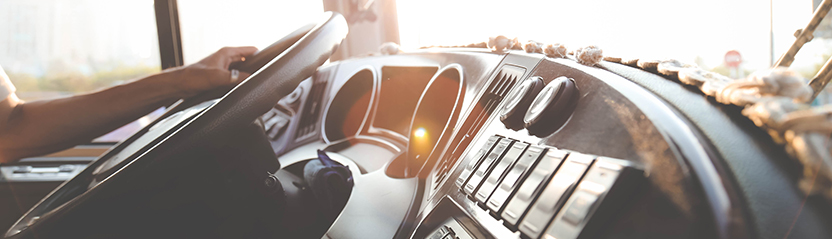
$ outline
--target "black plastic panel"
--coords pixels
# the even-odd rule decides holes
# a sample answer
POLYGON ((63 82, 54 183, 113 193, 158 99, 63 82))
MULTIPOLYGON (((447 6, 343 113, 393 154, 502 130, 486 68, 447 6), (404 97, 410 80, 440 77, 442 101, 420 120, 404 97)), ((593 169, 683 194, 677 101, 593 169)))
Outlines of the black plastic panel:
MULTIPOLYGON (((548 150, 546 154, 561 154, 561 156, 542 157, 535 167, 541 167, 543 160, 553 172, 560 162, 550 158, 569 158, 568 153, 573 152, 621 159, 650 169, 650 173, 640 185, 637 193, 618 199, 620 206, 607 210, 589 221, 601 223, 604 229, 592 238, 608 238, 615 235, 628 235, 639 238, 661 235, 679 238, 718 238, 715 216, 711 213, 709 200, 683 157, 696 156, 691 149, 707 147, 696 141, 695 135, 684 134, 688 127, 674 110, 644 89, 603 69, 584 66, 567 59, 557 60, 546 59, 531 69, 530 76, 539 76, 546 83, 560 76, 573 78, 581 93, 575 111, 562 128, 546 138, 531 137, 525 129, 515 130, 508 129, 494 116, 488 118, 479 132, 471 137, 473 146, 446 152, 443 157, 450 157, 449 161, 461 159, 437 190, 436 196, 430 198, 423 214, 428 212, 441 195, 455 195, 450 198, 484 224, 498 223, 505 226, 497 228, 487 227, 483 230, 498 238, 523 236, 522 222, 539 220, 535 230, 526 230, 532 238, 544 234, 562 208, 571 208, 570 196, 581 180, 565 185, 562 196, 546 200, 546 205, 554 205, 543 217, 528 219, 526 208, 535 208, 536 198, 550 183, 551 172, 530 172, 525 181, 533 180, 546 181, 542 186, 520 184, 512 189, 511 184, 504 186, 510 189, 508 199, 499 206, 499 198, 491 206, 488 199, 495 198, 494 193, 477 197, 476 193, 483 190, 475 170, 462 188, 456 185, 466 180, 456 177, 467 173, 466 166, 475 166, 486 178, 496 165, 487 157, 476 157, 479 151, 494 134, 528 143, 533 147, 555 147, 559 150, 548 150), (512 201, 526 194, 525 206, 522 200, 512 201), (515 209, 511 204, 519 204, 515 209)), ((592 163, 585 163, 583 169, 589 169, 592 163)), ((499 180, 504 180, 510 173, 504 173, 499 180)), ((567 216, 565 220, 579 220, 567 216)), ((578 198, 579 203, 589 198, 578 198)), ((435 177, 428 180, 444 180, 435 177)), ((494 192, 498 192, 500 187, 495 187, 494 192)), ((581 211, 576 206, 573 212, 581 211)))

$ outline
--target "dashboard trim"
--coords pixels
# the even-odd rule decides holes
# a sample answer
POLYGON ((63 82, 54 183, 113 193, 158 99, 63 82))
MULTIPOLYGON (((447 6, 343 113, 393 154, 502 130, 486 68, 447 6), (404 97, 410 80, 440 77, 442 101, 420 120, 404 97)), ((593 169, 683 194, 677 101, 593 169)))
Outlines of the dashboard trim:
POLYGON ((453 107, 449 117, 452 117, 446 121, 442 129, 442 132, 437 140, 436 144, 431 149, 430 153, 428 153, 426 161, 416 170, 414 176, 421 174, 421 171, 431 167, 436 162, 431 162, 431 160, 435 160, 434 153, 445 148, 443 148, 450 140, 454 130, 459 122, 459 118, 465 96, 466 80, 463 68, 459 63, 451 63, 439 69, 430 80, 426 88, 422 93, 413 113, 414 117, 412 117, 410 124, 411 131, 413 129, 413 125, 416 119, 415 115, 419 110, 426 92, 430 88, 434 81, 447 71, 456 70, 459 77, 459 86, 453 107))
POLYGON ((699 181, 706 196, 717 228, 717 232, 720 238, 732 238, 731 228, 735 222, 728 191, 714 164, 716 160, 712 158, 711 149, 705 145, 694 131, 695 126, 685 121, 685 117, 661 98, 639 85, 629 80, 625 81, 610 80, 611 77, 627 79, 606 69, 587 67, 568 59, 552 59, 553 62, 581 70, 604 82, 630 100, 650 119, 669 144, 674 154, 688 166, 699 181), (663 106, 662 108, 652 107, 638 107, 646 104, 657 106, 663 106), (674 115, 677 117, 658 117, 661 115, 674 115), (598 75, 608 75, 609 77, 598 77, 598 75))

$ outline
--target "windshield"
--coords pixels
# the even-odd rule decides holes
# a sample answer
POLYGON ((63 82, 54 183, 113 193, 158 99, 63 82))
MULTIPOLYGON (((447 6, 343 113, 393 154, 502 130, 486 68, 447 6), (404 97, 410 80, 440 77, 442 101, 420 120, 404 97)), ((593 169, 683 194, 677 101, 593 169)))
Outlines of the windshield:
POLYGON ((323 10, 323 0, 276 0, 272 1, 252 0, 238 0, 231 2, 224 0, 178 0, 178 4, 184 60, 185 64, 194 63, 207 56, 224 46, 253 46, 263 49, 301 26, 318 20, 323 10))
MULTIPOLYGON (((795 30, 803 28, 808 23, 819 0, 700 0, 696 1, 682 0, 572 1, 530 0, 503 1, 493 0, 397 0, 401 44, 404 49, 441 45, 462 45, 487 41, 488 37, 500 35, 519 38, 522 42, 533 40, 540 42, 565 44, 570 50, 589 45, 596 45, 604 49, 604 55, 646 59, 662 59, 671 58, 698 65, 702 68, 740 79, 754 71, 769 68, 793 43, 795 30), (724 64, 726 53, 733 50, 741 54, 742 63, 735 70, 724 64)), ((832 53, 832 28, 827 18, 815 33, 815 39, 802 48, 791 67, 810 80, 832 53)), ((827 97, 824 102, 832 101, 827 97)))
MULTIPOLYGON (((794 31, 805 26, 819 0, 708 0, 690 1, 656 0, 603 1, 463 0, 396 0, 401 43, 404 49, 435 45, 460 45, 486 41, 489 37, 500 35, 548 43, 563 43, 572 49, 589 45, 599 45, 606 55, 637 58, 675 58, 721 74, 739 78, 768 67, 787 50, 794 40, 794 31), (743 62, 733 69, 725 64, 726 54, 732 51, 739 53, 743 62)), ((47 1, 0 0, 0 63, 17 89, 17 96, 26 101, 54 98, 98 90, 160 71, 160 63, 153 0, 117 1, 97 0, 47 1)), ((271 1, 241 0, 233 3, 217 0, 178 0, 185 64, 191 64, 225 46, 252 45, 262 49, 304 23, 313 22, 323 10, 323 1, 313 0, 294 1, 288 0, 271 1)), ((791 68, 811 79, 832 52, 832 19, 826 19, 815 33, 815 39, 803 46, 791 68)), ((154 117, 145 117, 117 133, 102 137, 97 141, 118 141, 152 121, 154 117)), ((814 104, 832 103, 830 94, 821 94, 814 104)))

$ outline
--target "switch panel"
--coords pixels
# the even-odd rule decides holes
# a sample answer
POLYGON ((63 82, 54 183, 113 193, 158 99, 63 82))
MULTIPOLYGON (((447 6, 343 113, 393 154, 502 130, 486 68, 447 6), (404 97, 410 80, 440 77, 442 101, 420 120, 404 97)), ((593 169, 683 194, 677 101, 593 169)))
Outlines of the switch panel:
POLYGON ((510 146, 513 142, 513 140, 504 138, 500 139, 491 151, 482 161, 483 161, 475 170, 466 184, 463 190, 466 194, 471 195, 475 192, 480 185, 484 177, 490 172, 493 167, 495 162, 500 158, 510 146))
MULTIPOLYGON (((498 231, 494 236, 500 238, 506 237, 513 238, 519 236, 525 239, 535 239, 539 238, 554 239, 596 238, 595 232, 604 232, 605 224, 632 194, 644 178, 640 164, 629 161, 598 156, 563 150, 543 145, 534 145, 495 134, 487 139, 480 139, 476 154, 467 154, 465 160, 457 168, 461 173, 454 183, 462 193, 455 194, 452 198, 474 215, 475 220, 490 228, 501 223, 506 227, 498 231), (476 206, 486 209, 481 211, 476 206), (483 217, 490 218, 483 222, 483 217)), ((430 236, 437 238, 453 238, 455 234, 448 228, 433 229, 430 236)))
POLYGON ((637 185, 634 180, 640 178, 641 171, 635 168, 627 161, 600 157, 591 167, 566 203, 563 209, 555 218, 547 230, 545 238, 570 239, 578 238, 585 231, 591 233, 592 230, 584 230, 590 221, 596 225, 604 223, 599 220, 591 220, 594 218, 607 219, 610 212, 615 210, 618 206, 632 191, 633 186, 637 185), (600 207, 603 202, 604 208, 600 207))
POLYGON ((547 227, 550 221, 566 201, 578 182, 593 162, 594 157, 589 155, 577 153, 570 153, 561 167, 555 174, 541 194, 529 209, 527 214, 518 227, 521 232, 529 238, 538 238, 547 227))
MULTIPOLYGON (((500 215, 509 228, 514 228, 520 221, 529 207, 544 188, 563 161, 567 155, 566 151, 549 148, 546 152, 540 159, 538 164, 533 168, 525 181, 521 183, 516 193, 508 202, 504 210, 500 215)), ((531 147, 530 150, 535 147, 531 147)))
POLYGON ((531 171, 531 168, 535 165, 542 154, 547 149, 537 146, 529 146, 520 158, 508 172, 497 188, 488 199, 486 206, 497 215, 500 215, 500 211, 505 204, 506 201, 518 187, 520 183, 526 178, 531 171))
POLYGON ((462 172, 455 182, 458 188, 463 188, 471 174, 482 161, 483 157, 491 151, 495 144, 501 137, 496 135, 490 137, 487 141, 478 151, 472 158, 468 160, 468 164, 464 167, 462 172))
POLYGON ((516 161, 520 158, 528 146, 528 143, 515 142, 504 155, 496 164, 493 170, 488 174, 479 190, 476 191, 474 197, 478 202, 483 203, 489 198, 499 183, 500 183, 508 169, 513 166, 516 161))

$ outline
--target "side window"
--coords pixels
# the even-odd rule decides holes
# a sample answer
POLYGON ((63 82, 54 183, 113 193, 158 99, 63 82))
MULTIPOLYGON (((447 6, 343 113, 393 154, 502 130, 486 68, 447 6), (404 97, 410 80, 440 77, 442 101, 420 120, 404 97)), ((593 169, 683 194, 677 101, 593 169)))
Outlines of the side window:
MULTIPOLYGON (((25 101, 32 101, 66 96, 93 91, 118 84, 160 71, 160 61, 153 0, 123 0, 119 1, 101 0, 0 0, 0 63, 17 89, 16 94, 25 101)), ((142 122, 150 122, 149 117, 129 125, 119 131, 98 140, 117 141, 133 133, 128 128, 142 128, 142 122)))

